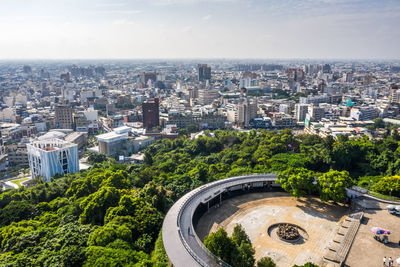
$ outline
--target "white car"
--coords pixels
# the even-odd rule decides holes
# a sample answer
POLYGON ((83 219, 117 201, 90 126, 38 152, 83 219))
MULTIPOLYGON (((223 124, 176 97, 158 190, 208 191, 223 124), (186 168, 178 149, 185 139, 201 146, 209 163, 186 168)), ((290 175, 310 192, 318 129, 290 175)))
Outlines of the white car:
POLYGON ((387 208, 390 214, 399 215, 400 215, 400 205, 398 206, 391 205, 387 206, 387 208))

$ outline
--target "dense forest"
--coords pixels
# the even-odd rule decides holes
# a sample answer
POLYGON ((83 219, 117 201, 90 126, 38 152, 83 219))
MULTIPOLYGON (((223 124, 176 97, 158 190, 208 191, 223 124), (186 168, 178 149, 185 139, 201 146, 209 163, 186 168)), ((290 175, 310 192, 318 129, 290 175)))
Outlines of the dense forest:
POLYGON ((400 196, 400 162, 399 136, 395 135, 379 140, 371 140, 366 137, 358 139, 350 139, 340 136, 336 141, 332 137, 322 138, 311 135, 294 135, 290 130, 239 132, 218 130, 193 140, 184 137, 174 140, 160 140, 145 150, 145 163, 128 165, 115 163, 102 157, 91 156, 93 167, 75 174, 56 177, 50 183, 39 183, 33 187, 5 191, 0 194, 0 266, 167 266, 167 259, 163 249, 160 231, 163 219, 170 206, 185 193, 205 183, 232 176, 248 173, 279 172, 282 186, 295 196, 314 194, 320 195, 322 199, 340 201, 343 187, 355 184, 368 188, 379 193, 400 196), (318 183, 309 183, 318 176, 318 183))

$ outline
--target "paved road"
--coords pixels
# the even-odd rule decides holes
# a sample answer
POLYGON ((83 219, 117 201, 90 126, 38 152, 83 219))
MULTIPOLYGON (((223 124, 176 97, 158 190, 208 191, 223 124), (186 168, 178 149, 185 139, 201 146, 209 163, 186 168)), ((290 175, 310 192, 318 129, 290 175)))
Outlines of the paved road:
POLYGON ((163 241, 166 252, 172 264, 177 267, 206 266, 219 266, 209 252, 203 245, 194 230, 192 222, 193 215, 196 209, 201 203, 205 204, 213 198, 217 197, 227 189, 238 185, 263 182, 274 182, 277 178, 277 174, 256 174, 254 175, 247 175, 228 178, 204 185, 186 194, 174 204, 168 212, 164 220, 162 229, 163 241))

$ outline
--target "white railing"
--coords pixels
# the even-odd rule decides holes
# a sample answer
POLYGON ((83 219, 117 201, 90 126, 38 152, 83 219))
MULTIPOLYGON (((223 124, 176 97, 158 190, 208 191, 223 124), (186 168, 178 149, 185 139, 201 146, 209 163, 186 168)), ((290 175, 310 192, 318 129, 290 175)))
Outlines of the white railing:
MULTIPOLYGON (((186 198, 181 204, 178 211, 177 222, 179 236, 181 241, 185 248, 192 257, 202 266, 208 266, 193 250, 189 245, 186 240, 181 230, 185 231, 187 229, 182 229, 181 222, 182 214, 183 212, 190 202, 194 200, 197 196, 205 193, 214 187, 220 185, 258 176, 262 177, 269 176, 268 178, 276 178, 276 174, 267 173, 267 174, 257 173, 242 175, 212 182, 208 184, 199 187, 190 192, 186 198)), ((218 265, 226 267, 230 267, 232 266, 225 262, 215 255, 208 250, 201 241, 193 229, 192 220, 195 209, 191 211, 190 225, 190 229, 197 243, 200 247, 207 255, 215 260, 218 265)))

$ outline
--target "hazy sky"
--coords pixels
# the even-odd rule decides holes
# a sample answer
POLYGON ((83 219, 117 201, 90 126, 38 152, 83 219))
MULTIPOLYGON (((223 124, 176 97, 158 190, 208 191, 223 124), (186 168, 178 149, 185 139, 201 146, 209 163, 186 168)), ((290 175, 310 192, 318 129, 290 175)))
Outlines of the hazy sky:
POLYGON ((400 59, 400 0, 0 0, 0 59, 70 59, 89 58, 93 59, 122 58, 367 58, 400 59))

